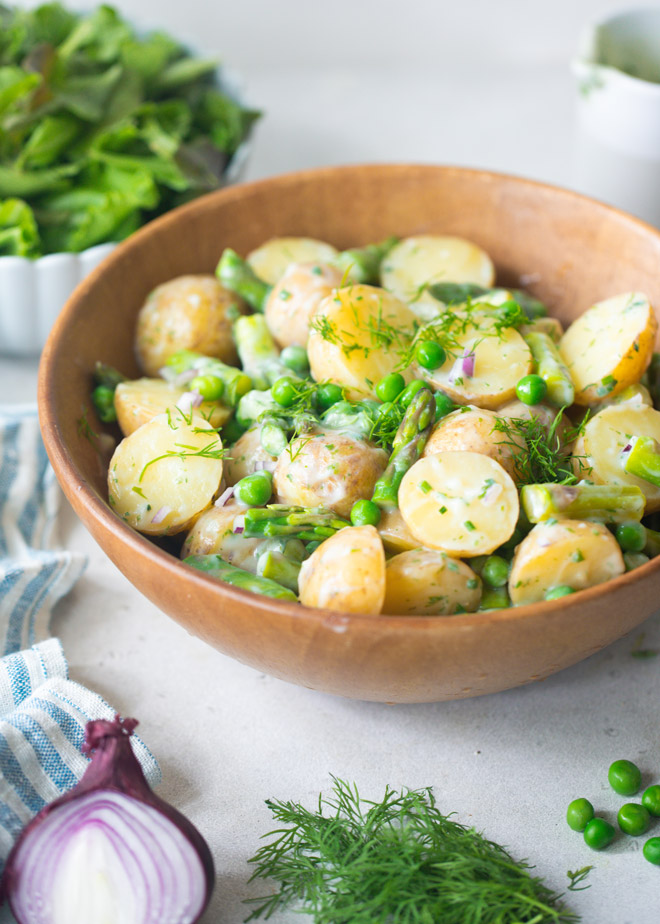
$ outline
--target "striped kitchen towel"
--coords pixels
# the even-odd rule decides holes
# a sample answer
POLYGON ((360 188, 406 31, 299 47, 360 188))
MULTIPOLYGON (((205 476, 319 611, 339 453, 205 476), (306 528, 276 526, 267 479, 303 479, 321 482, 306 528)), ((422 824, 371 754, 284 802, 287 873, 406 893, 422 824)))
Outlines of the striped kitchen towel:
MULTIPOLYGON (((86 564, 85 557, 58 547, 55 529, 61 495, 41 440, 36 408, 0 408, 0 656, 0 716, 0 871, 15 838, 30 818, 46 804, 72 787, 83 773, 88 761, 81 752, 86 722, 100 718, 113 719, 115 711, 100 696, 68 678, 68 668, 60 642, 47 636, 51 609, 79 578, 86 564)), ((132 736, 133 747, 151 784, 160 780, 158 764, 139 738, 132 736)))

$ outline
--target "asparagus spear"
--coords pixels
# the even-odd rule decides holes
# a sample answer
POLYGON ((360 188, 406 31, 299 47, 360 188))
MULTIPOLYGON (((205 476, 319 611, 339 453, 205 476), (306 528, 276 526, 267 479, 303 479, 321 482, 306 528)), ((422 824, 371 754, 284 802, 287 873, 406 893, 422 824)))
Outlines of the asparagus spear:
POLYGON ((180 350, 167 359, 166 367, 172 369, 177 375, 194 369, 197 375, 214 375, 223 381, 225 388, 222 401, 233 408, 239 403, 239 399, 253 388, 252 381, 242 370, 226 365, 218 359, 187 350, 180 350))
POLYGON ((290 589, 266 577, 256 575, 230 564, 222 559, 217 553, 207 555, 192 555, 184 559, 183 563, 203 572, 220 581, 259 594, 277 599, 297 601, 296 594, 290 589))
POLYGON ((552 517, 570 519, 593 519, 611 523, 620 523, 640 520, 644 512, 645 497, 640 488, 635 485, 594 485, 590 484, 566 485, 549 483, 524 485, 521 490, 521 498, 523 509, 531 523, 537 523, 552 517))
POLYGON ((330 407, 321 418, 324 428, 343 431, 358 439, 367 440, 370 436, 374 423, 375 415, 370 405, 353 404, 348 401, 339 401, 330 407))
POLYGON ((257 574, 267 579, 273 580, 297 593, 298 589, 298 578, 302 562, 293 561, 282 552, 270 550, 262 553, 257 560, 257 574))
POLYGON ((393 508, 398 506, 398 490, 405 474, 420 457, 435 421, 435 398, 429 388, 421 388, 415 395, 406 412, 394 438, 393 449, 389 462, 383 474, 375 484, 372 500, 382 508, 393 508))
POLYGON ((266 390, 281 376, 298 377, 280 361, 280 353, 270 333, 264 315, 258 314, 238 317, 233 327, 234 338, 244 372, 251 377, 255 388, 266 390))
POLYGON ((272 287, 257 276, 248 263, 230 248, 225 248, 216 269, 216 274, 221 284, 241 297, 256 311, 263 312, 272 287))
POLYGON ((570 407, 574 401, 574 386, 569 373, 554 343, 548 334, 537 331, 528 333, 525 338, 537 366, 537 373, 546 383, 548 401, 558 407, 570 407))
MULTIPOLYGON (((461 304, 466 302, 470 299, 480 298, 502 290, 495 288, 486 288, 474 283, 439 282, 430 286, 428 290, 433 297, 445 304, 461 304)), ((512 297, 517 301, 527 318, 532 321, 547 315, 547 308, 542 302, 523 290, 517 289, 510 289, 512 297)))
POLYGON ((627 473, 634 475, 660 488, 660 455, 657 442, 653 438, 643 437, 638 437, 631 440, 632 448, 628 453, 624 468, 627 473))
POLYGON ((117 416, 114 404, 114 396, 117 385, 127 380, 125 376, 112 366, 97 361, 93 374, 95 386, 91 394, 91 399, 99 419, 102 423, 113 423, 117 421, 117 416))
POLYGON ((353 282, 367 284, 378 284, 380 277, 380 267, 384 258, 399 241, 399 237, 391 236, 381 242, 367 245, 361 248, 352 248, 339 253, 333 261, 341 271, 348 274, 353 282))
POLYGON ((335 534, 338 530, 351 525, 348 521, 341 519, 331 511, 322 507, 310 508, 273 504, 263 508, 248 508, 244 515, 244 535, 249 538, 284 536, 309 541, 327 538, 335 534))

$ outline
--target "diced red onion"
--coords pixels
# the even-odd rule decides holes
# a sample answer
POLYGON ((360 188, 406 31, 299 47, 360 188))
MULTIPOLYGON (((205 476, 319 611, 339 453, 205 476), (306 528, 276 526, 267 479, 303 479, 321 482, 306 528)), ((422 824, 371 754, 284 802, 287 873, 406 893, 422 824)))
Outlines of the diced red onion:
POLYGON ((254 462, 253 468, 253 472, 266 471, 273 473, 277 465, 277 459, 266 459, 268 460, 259 459, 254 462))
POLYGON ((196 368, 193 368, 177 374, 174 380, 174 384, 178 387, 184 386, 198 376, 199 372, 196 368))
POLYGON ((233 522, 233 534, 240 534, 244 532, 245 524, 245 516, 241 514, 236 517, 233 522))
POLYGON ((170 384, 174 384, 174 383, 178 377, 178 375, 172 368, 167 366, 162 366, 158 371, 159 376, 163 379, 170 384))
POLYGON ((502 485, 495 483, 490 485, 484 494, 483 499, 483 503, 486 505, 492 505, 497 499, 503 490, 502 485))
POLYGON ((541 537, 537 539, 538 547, 547 548, 551 546, 555 543, 555 540, 548 537, 541 537))
POLYGON ((177 406, 181 412, 185 414, 190 412, 191 410, 200 406, 203 401, 201 394, 198 391, 194 390, 192 391, 188 391, 183 393, 177 402, 177 406))
POLYGON ((227 488, 217 499, 214 504, 214 506, 220 508, 224 507, 228 500, 233 496, 234 492, 234 486, 227 488))
POLYGON ((164 505, 156 512, 152 518, 151 522, 153 525, 157 525, 163 522, 167 515, 171 512, 172 508, 166 505, 164 505))
POLYGON ((576 500, 579 495, 579 491, 575 486, 563 485, 558 485, 554 490, 554 499, 556 504, 559 509, 563 510, 576 500))
POLYGON ((2 883, 3 896, 7 898, 18 924, 97 924, 130 920, 134 924, 163 924, 166 920, 180 924, 196 924, 209 902, 214 882, 213 858, 201 834, 183 815, 152 792, 131 747, 130 738, 137 721, 116 717, 114 721, 100 720, 87 723, 84 752, 91 753, 91 760, 82 779, 74 788, 41 810, 21 833, 8 858, 2 883))
POLYGON ((467 377, 473 377, 475 369, 475 359, 476 359, 474 351, 467 351, 466 349, 462 361, 462 368, 463 374, 467 377))

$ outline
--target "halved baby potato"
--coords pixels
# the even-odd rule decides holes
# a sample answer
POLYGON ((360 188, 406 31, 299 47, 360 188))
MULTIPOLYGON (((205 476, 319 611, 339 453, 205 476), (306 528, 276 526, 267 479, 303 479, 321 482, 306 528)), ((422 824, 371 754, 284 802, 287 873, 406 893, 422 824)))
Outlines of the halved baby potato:
POLYGON ((386 591, 383 612, 388 614, 409 615, 452 615, 459 612, 473 612, 477 610, 481 597, 481 581, 468 565, 439 551, 420 548, 403 552, 388 560, 386 566, 386 591))
POLYGON ((488 409, 496 409, 514 398, 518 380, 532 371, 532 353, 519 333, 513 327, 497 331, 493 321, 486 316, 474 317, 474 324, 467 321, 455 335, 456 345, 452 356, 448 356, 444 364, 432 372, 417 366, 416 373, 430 382, 433 387, 444 392, 458 404, 469 404, 488 409))
POLYGON ((385 556, 381 540, 375 527, 370 526, 344 528, 322 543, 302 565, 299 577, 300 602, 304 605, 348 613, 376 615, 381 612, 385 596, 385 556))
MULTIPOLYGON (((162 379, 142 378, 120 383, 115 390, 114 404, 118 423, 123 434, 127 436, 156 416, 176 407, 186 389, 174 386, 162 379)), ((202 402, 195 412, 206 419, 216 428, 223 426, 232 414, 230 409, 216 402, 202 402)))
POLYGON ((549 590, 566 585, 576 591, 608 581, 624 573, 625 567, 620 547, 608 529, 600 523, 575 520, 543 521, 535 526, 516 549, 509 578, 509 593, 514 606, 543 601, 549 590))
POLYGON ((483 408, 467 406, 444 417, 437 423, 428 440, 422 458, 444 451, 467 451, 483 454, 497 460, 511 477, 515 477, 515 455, 524 452, 526 447, 524 438, 514 430, 507 434, 496 428, 500 415, 483 408))
POLYGON ((336 290, 321 302, 312 321, 307 348, 312 375, 316 381, 328 381, 347 387, 347 398, 354 400, 367 396, 375 397, 375 388, 379 380, 396 369, 409 346, 418 324, 418 319, 406 304, 383 289, 366 285, 353 285, 336 290))
POLYGON ((302 237, 278 237, 270 240, 249 253, 246 259, 258 277, 272 285, 276 285, 291 264, 296 263, 331 263, 338 252, 335 247, 325 242, 310 238, 302 237))
POLYGON ((648 366, 652 356, 658 326, 653 309, 645 295, 638 292, 630 292, 607 299, 594 305, 572 323, 560 341, 559 349, 575 385, 575 403, 582 405, 596 404, 617 394, 628 386, 637 383, 648 366))
POLYGON ((419 235, 403 239, 390 250, 381 267, 381 284, 400 299, 408 303, 421 317, 432 317, 442 312, 443 305, 426 291, 429 285, 439 282, 474 283, 484 287, 492 287, 495 276, 494 266, 488 254, 475 244, 459 237, 439 235, 419 235))
POLYGON ((187 529, 197 516, 210 505, 221 481, 223 472, 222 443, 217 433, 203 417, 195 413, 188 416, 175 409, 172 413, 156 416, 121 441, 111 458, 108 474, 109 503, 117 515, 136 530, 149 535, 163 535, 177 533, 187 529))
POLYGON ((271 470, 277 462, 277 457, 269 454, 262 446, 260 433, 261 425, 255 425, 241 435, 234 445, 229 448, 224 465, 224 475, 227 486, 233 486, 244 477, 261 469, 266 464, 271 470))
POLYGON ((519 498, 515 484, 503 467, 489 456, 467 451, 445 451, 421 459, 412 466, 404 477, 398 495, 399 507, 408 528, 421 544, 458 557, 472 557, 491 553, 510 538, 515 528, 519 512, 519 498))
POLYGON ((582 475, 598 484, 637 485, 646 497, 646 514, 660 510, 660 487, 625 471, 625 457, 621 452, 630 442, 632 437, 649 437, 660 442, 660 411, 645 405, 632 405, 623 403, 610 405, 597 413, 586 424, 582 438, 576 442, 573 455, 575 468, 581 467, 586 474, 582 475))

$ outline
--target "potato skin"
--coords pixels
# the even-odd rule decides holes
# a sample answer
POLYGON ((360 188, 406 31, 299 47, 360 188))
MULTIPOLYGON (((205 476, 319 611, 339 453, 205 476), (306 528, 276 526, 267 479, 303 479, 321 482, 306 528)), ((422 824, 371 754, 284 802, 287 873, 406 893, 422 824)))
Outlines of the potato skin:
POLYGON ((383 613, 398 615, 452 615, 460 611, 475 612, 479 606, 482 590, 481 581, 468 565, 441 552, 422 548, 403 552, 389 559, 386 564, 386 591, 383 613))
POLYGON ((375 483, 386 467, 388 456, 384 451, 345 434, 328 430, 308 436, 302 436, 292 441, 289 447, 280 455, 274 472, 273 481, 275 496, 278 503, 308 506, 322 506, 333 510, 341 516, 348 517, 355 500, 371 497, 375 483))
POLYGON ((314 263, 295 263, 290 265, 270 293, 265 308, 265 316, 268 327, 277 344, 281 347, 292 345, 306 346, 308 340, 311 320, 321 301, 342 283, 342 274, 337 268, 326 264, 314 263))
POLYGON ((509 581, 509 593, 514 606, 543 601, 547 591, 555 587, 566 585, 579 590, 608 581, 624 573, 625 566, 619 545, 606 527, 600 523, 566 519, 557 522, 545 521, 537 524, 517 547, 512 564, 509 581))
POLYGON ((261 446, 260 429, 258 425, 251 428, 241 435, 234 445, 229 448, 228 454, 225 459, 224 475, 227 486, 233 486, 246 475, 251 474, 258 470, 258 463, 265 463, 270 467, 275 465, 277 457, 271 455, 261 446))
POLYGON ((500 415, 488 410, 467 405, 464 409, 453 412, 440 420, 432 431, 422 455, 423 458, 444 451, 468 451, 488 456, 496 461, 513 477, 515 473, 515 450, 509 443, 514 440, 520 452, 525 451, 525 440, 517 434, 507 435, 494 428, 500 415))
POLYGON ((300 602, 304 605, 348 613, 376 615, 381 612, 385 595, 385 557, 383 547, 375 527, 370 526, 344 528, 322 543, 302 565, 299 578, 300 602))
POLYGON ((181 551, 181 559, 191 555, 219 554, 225 561, 256 574, 257 560, 256 551, 263 542, 263 539, 252 539, 233 533, 233 525, 235 517, 245 512, 245 507, 236 503, 230 503, 220 508, 213 506, 201 514, 188 534, 181 551))
POLYGON ((238 359, 232 335, 232 323, 247 308, 240 298, 222 286, 213 275, 186 275, 170 280, 153 290, 140 310, 137 321, 135 348, 140 367, 148 376, 156 376, 171 355, 181 349, 187 349, 218 358, 230 364, 236 364, 238 359))

